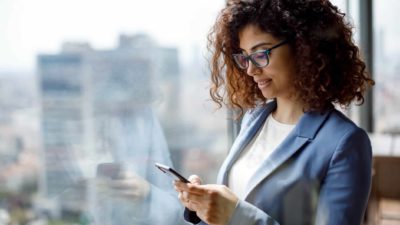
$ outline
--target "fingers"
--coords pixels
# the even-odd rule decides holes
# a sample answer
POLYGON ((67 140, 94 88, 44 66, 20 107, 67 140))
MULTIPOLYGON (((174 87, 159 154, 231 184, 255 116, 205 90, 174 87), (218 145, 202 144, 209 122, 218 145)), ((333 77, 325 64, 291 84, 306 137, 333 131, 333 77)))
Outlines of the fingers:
POLYGON ((201 208, 201 205, 204 204, 205 197, 206 197, 205 193, 207 193, 208 189, 203 187, 201 178, 199 176, 195 175, 191 175, 188 179, 191 183, 185 183, 178 180, 173 181, 174 186, 175 190, 179 193, 178 197, 181 203, 187 208, 193 211, 196 211, 201 208))
POLYGON ((193 211, 195 211, 199 208, 200 204, 197 202, 190 200, 191 196, 189 196, 187 192, 179 192, 178 197, 178 198, 183 205, 187 208, 193 211))
POLYGON ((178 181, 174 181, 174 187, 179 193, 178 197, 181 203, 187 208, 193 211, 204 221, 209 224, 227 224, 228 221, 235 209, 238 199, 230 189, 223 185, 215 185, 211 184, 207 185, 200 185, 201 181, 198 177, 192 176, 188 179, 194 183, 185 183, 178 181))
POLYGON ((181 198, 185 201, 190 200, 192 200, 192 197, 194 201, 195 200, 199 199, 202 195, 203 194, 195 192, 191 191, 188 191, 192 189, 188 188, 180 188, 182 189, 178 188, 175 188, 178 193, 179 193, 178 197, 183 197, 181 198), (195 196, 197 197, 194 197, 195 196))
POLYGON ((202 185, 192 184, 188 184, 187 187, 186 191, 187 191, 192 194, 203 195, 209 194, 210 191, 212 191, 212 188, 209 187, 209 185, 202 185))
POLYGON ((183 198, 187 201, 191 201, 189 202, 197 204, 201 204, 206 201, 207 201, 208 196, 202 195, 193 194, 186 192, 181 192, 183 193, 183 198))
POLYGON ((195 194, 202 195, 207 193, 208 189, 206 185, 202 185, 194 184, 189 183, 189 184, 178 181, 174 181, 174 187, 176 191, 181 192, 185 191, 191 193, 191 194, 195 194))
POLYGON ((193 184, 198 184, 198 185, 202 184, 202 181, 200 177, 196 175, 189 175, 191 176, 187 179, 193 184))
POLYGON ((187 188, 187 184, 177 180, 174 180, 173 183, 174 187, 177 192, 181 192, 186 190, 187 188))
MULTIPOLYGON (((175 187, 175 188, 178 192, 183 190, 180 189, 186 189, 188 184, 185 183, 180 181, 181 180, 175 180, 173 183, 175 187)), ((191 183, 189 184, 201 185, 202 183, 202 181, 200 177, 196 175, 191 175, 188 179, 191 183)))
POLYGON ((183 205, 188 208, 189 208, 189 200, 185 197, 183 192, 179 192, 178 197, 178 198, 183 205))
POLYGON ((178 197, 181 201, 181 202, 187 206, 187 201, 189 201, 192 203, 197 204, 201 204, 205 202, 210 198, 210 194, 216 190, 209 189, 206 185, 205 187, 199 185, 191 184, 178 184, 175 188, 178 192, 179 193, 178 197))

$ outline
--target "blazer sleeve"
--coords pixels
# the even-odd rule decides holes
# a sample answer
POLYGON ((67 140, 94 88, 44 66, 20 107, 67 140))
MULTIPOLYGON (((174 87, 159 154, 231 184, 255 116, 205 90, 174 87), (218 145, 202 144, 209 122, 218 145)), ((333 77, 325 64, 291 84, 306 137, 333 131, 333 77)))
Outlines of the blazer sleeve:
POLYGON ((277 222, 271 217, 263 211, 258 208, 255 206, 243 200, 239 200, 237 204, 234 212, 230 219, 230 221, 227 225, 241 225, 245 224, 264 225, 279 225, 279 223, 277 222))
POLYGON ((332 225, 336 224, 347 225, 358 225, 362 223, 364 213, 366 208, 371 186, 371 171, 372 151, 370 142, 367 134, 360 128, 352 128, 345 133, 339 142, 336 149, 333 154, 325 178, 321 184, 315 221, 315 224, 322 225, 332 225))

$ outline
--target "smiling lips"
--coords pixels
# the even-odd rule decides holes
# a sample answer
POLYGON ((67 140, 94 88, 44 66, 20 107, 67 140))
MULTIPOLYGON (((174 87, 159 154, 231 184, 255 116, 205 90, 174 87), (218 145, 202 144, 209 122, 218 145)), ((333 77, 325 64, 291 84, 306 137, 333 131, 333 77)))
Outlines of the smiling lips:
POLYGON ((255 81, 258 85, 259 89, 265 88, 265 87, 269 86, 272 81, 272 79, 265 79, 261 80, 255 81))

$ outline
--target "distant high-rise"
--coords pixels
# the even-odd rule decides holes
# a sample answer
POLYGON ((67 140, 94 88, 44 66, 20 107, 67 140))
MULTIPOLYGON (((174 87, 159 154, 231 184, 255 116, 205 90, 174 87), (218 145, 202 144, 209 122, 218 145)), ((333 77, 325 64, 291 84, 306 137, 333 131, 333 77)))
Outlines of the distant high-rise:
MULTIPOLYGON (((43 152, 42 157, 44 168, 42 176, 44 183, 40 183, 41 190, 48 196, 53 196, 58 194, 73 182, 69 179, 71 175, 65 173, 65 168, 70 166, 65 164, 71 162, 74 152, 83 147, 83 139, 84 133, 82 107, 85 103, 84 94, 84 84, 83 82, 84 72, 83 68, 85 63, 83 55, 77 54, 63 53, 58 55, 41 55, 38 59, 38 64, 40 79, 41 101, 41 114, 43 152)), ((68 173, 73 171, 70 167, 68 173)))

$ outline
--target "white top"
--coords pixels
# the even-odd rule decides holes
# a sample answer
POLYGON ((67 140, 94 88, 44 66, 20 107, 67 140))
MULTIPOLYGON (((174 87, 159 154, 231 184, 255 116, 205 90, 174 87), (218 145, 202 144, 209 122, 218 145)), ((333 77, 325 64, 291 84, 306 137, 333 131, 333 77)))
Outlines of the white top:
POLYGON ((242 153, 239 158, 232 167, 230 171, 229 178, 229 186, 231 189, 239 198, 244 199, 246 193, 246 189, 248 182, 253 175, 260 166, 262 162, 266 160, 269 156, 288 135, 293 129, 295 125, 288 124, 284 124, 277 121, 272 117, 271 113, 266 120, 262 128, 254 137, 242 153))

